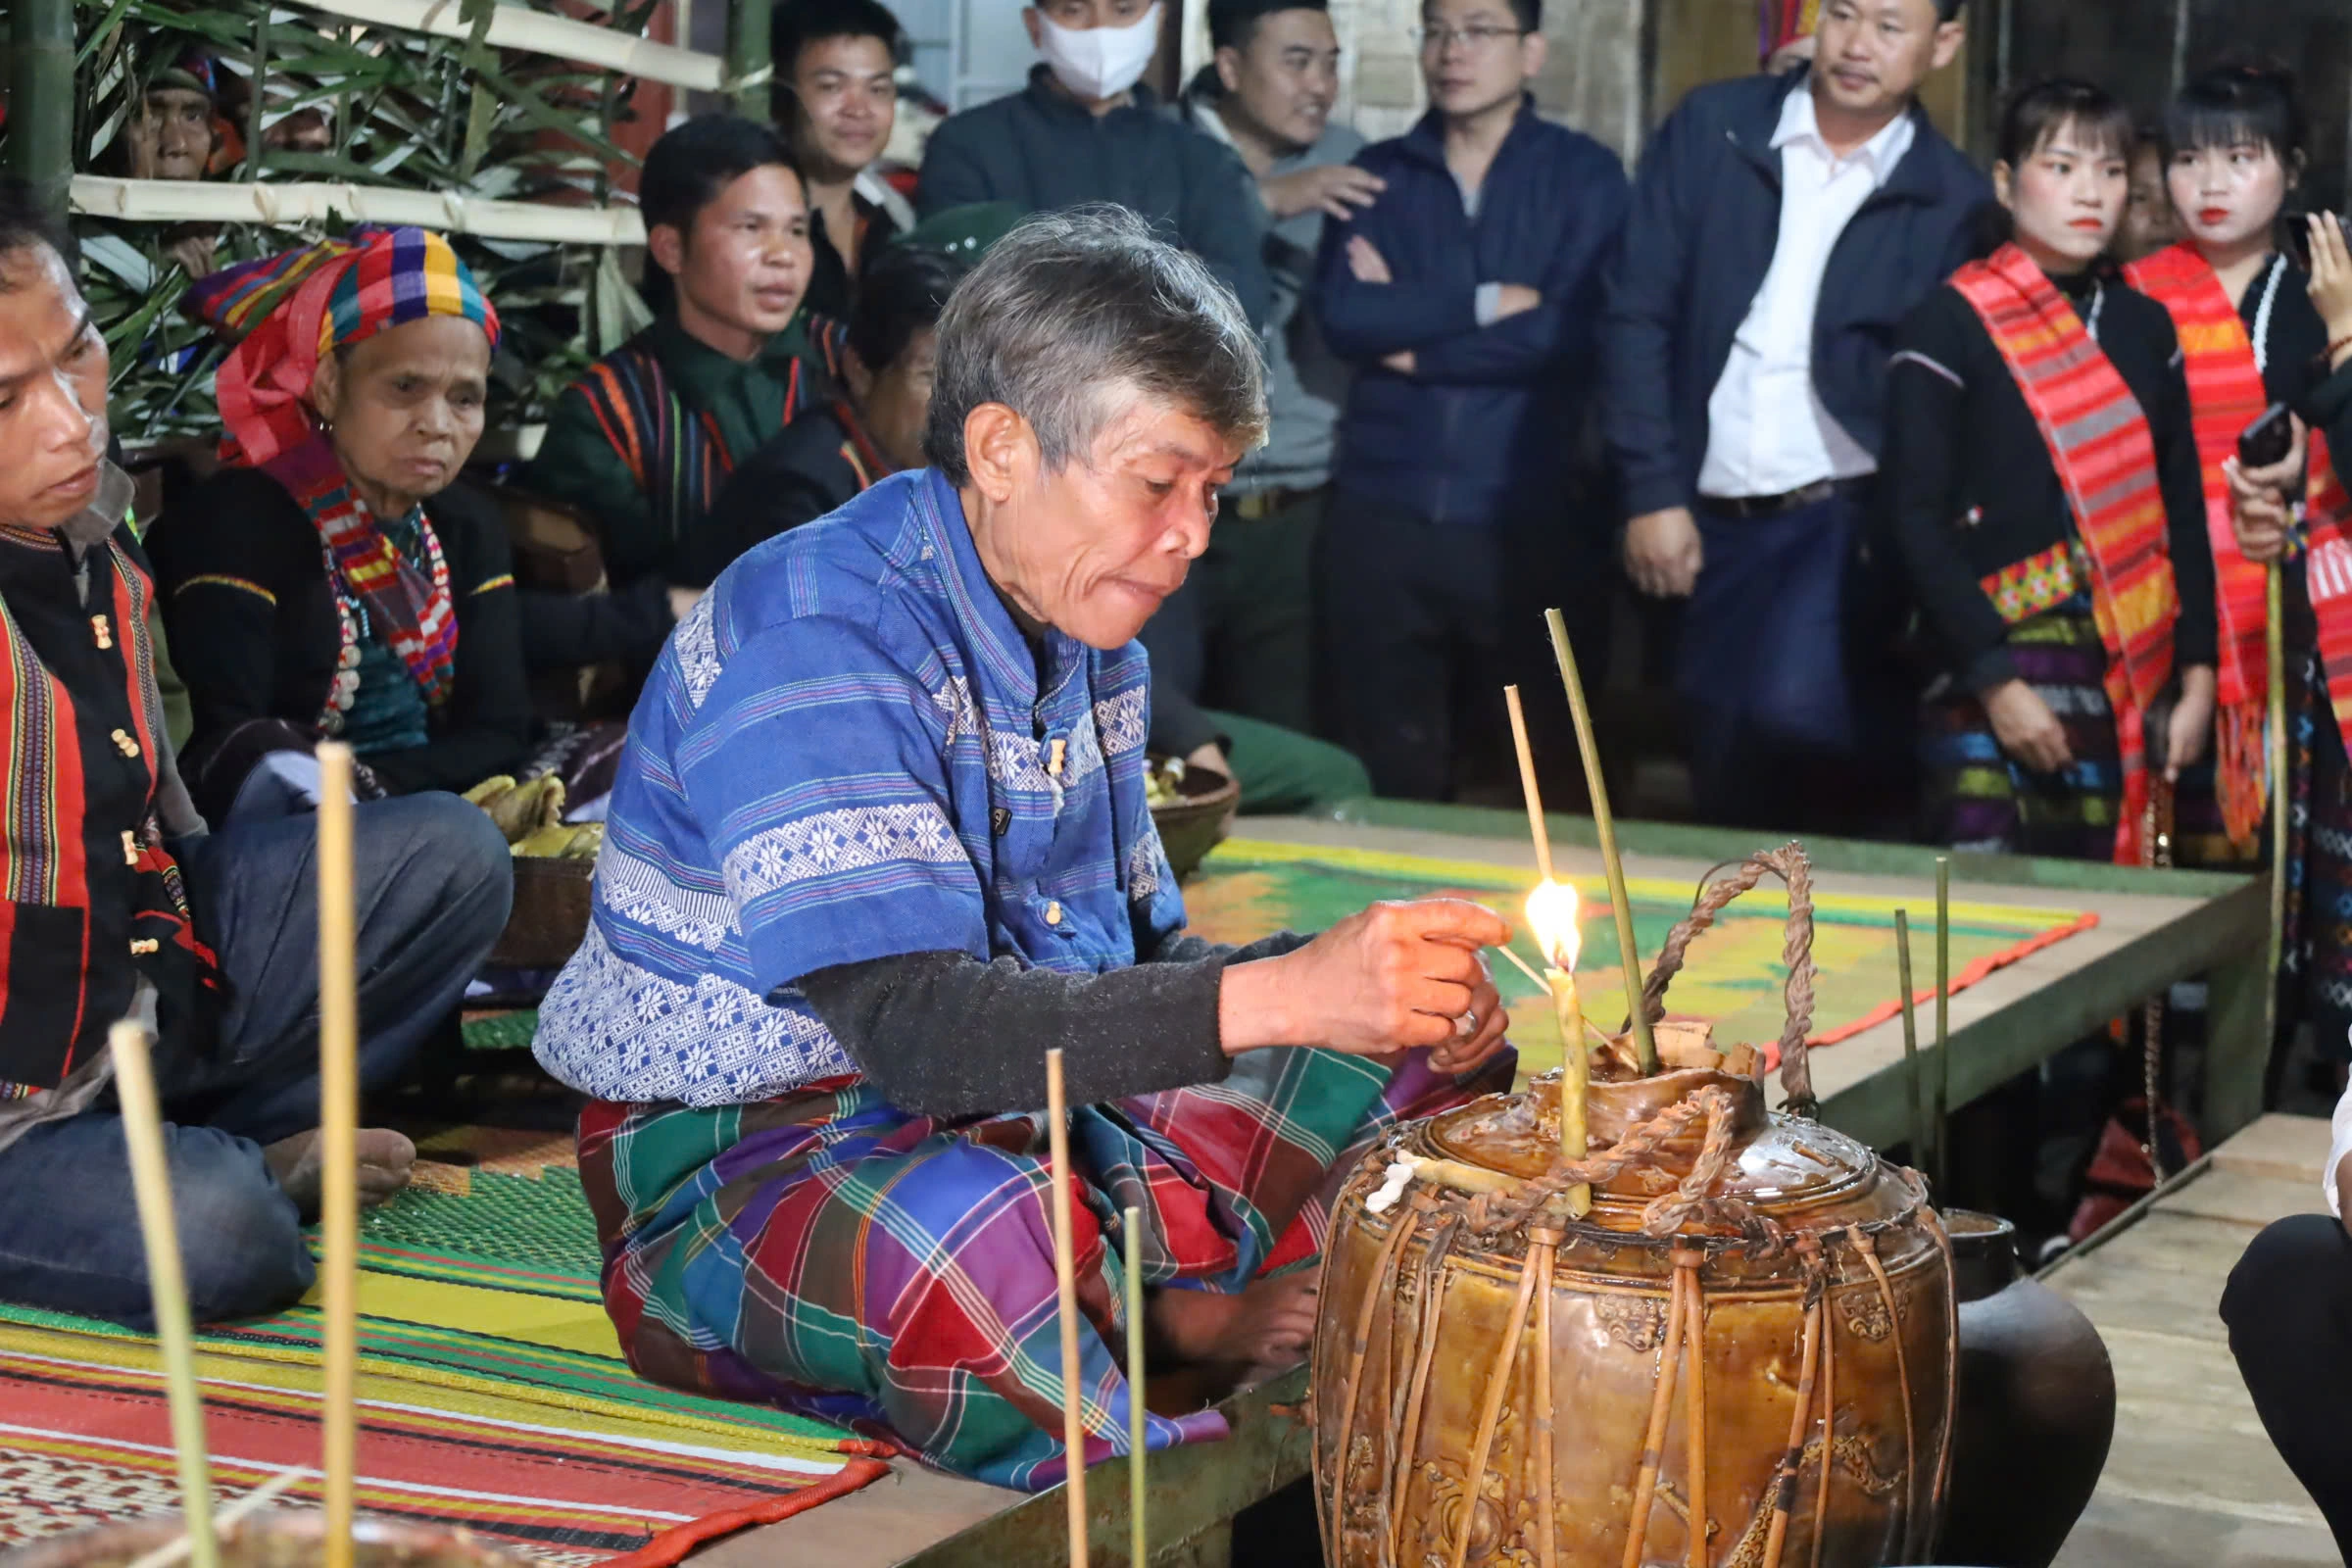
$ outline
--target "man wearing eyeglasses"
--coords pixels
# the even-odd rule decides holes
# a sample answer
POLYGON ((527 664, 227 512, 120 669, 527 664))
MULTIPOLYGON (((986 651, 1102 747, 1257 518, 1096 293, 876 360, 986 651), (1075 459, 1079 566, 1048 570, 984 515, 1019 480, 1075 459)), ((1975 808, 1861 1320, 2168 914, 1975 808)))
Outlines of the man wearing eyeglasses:
POLYGON ((1893 684, 1885 626, 1893 594, 1874 581, 1860 551, 1873 497, 1892 328, 1966 257, 1970 215, 1989 197, 1984 179, 1933 126, 1915 97, 1926 76, 1951 61, 1963 38, 1962 0, 1825 0, 1811 70, 1718 82, 1693 91, 1648 142, 1606 312, 1603 422, 1624 492, 1626 568, 1638 590, 1656 598, 1686 600, 1677 663, 1698 815, 1712 824, 1764 829, 1900 834, 1908 824, 1907 723, 1913 694, 1893 684))
POLYGON ((1536 616, 1575 573, 1577 447, 1592 374, 1600 275, 1627 208, 1628 184, 1617 156, 1592 139, 1541 119, 1527 85, 1545 62, 1540 0, 1427 0, 1417 36, 1431 110, 1407 135, 1371 146, 1356 160, 1384 183, 1364 212, 1324 224, 1315 294, 1327 342, 1358 370, 1343 416, 1335 501, 1317 551, 1318 640, 1340 740, 1367 763, 1379 794, 1442 801, 1488 774, 1510 778, 1498 688, 1548 656, 1536 616))

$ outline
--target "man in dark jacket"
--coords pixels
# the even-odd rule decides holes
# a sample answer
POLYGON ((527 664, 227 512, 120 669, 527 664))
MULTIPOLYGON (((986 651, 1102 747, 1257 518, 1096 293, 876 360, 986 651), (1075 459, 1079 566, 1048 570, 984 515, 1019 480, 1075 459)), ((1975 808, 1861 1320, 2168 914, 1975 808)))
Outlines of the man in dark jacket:
POLYGON ((1891 692, 1871 693, 1854 672, 1878 658, 1885 607, 1857 559, 1882 439, 1885 368, 1894 325, 1965 258, 1970 217, 1990 195, 1984 180, 1936 130, 1916 101, 1917 86, 1960 47, 1959 0, 1829 0, 1821 12, 1816 62, 1809 73, 1737 79, 1696 89, 1649 142, 1609 293, 1604 327, 1604 426, 1624 490, 1626 568, 1644 594, 1687 599, 1676 683, 1687 705, 1694 793, 1704 820, 1761 828, 1868 831, 1899 820, 1904 737, 1891 692))
POLYGON ((1537 615, 1559 587, 1571 555, 1573 456, 1591 375, 1601 270, 1624 218, 1628 185, 1618 159, 1596 141, 1540 119, 1524 85, 1544 65, 1539 0, 1428 0, 1420 53, 1432 110, 1408 135, 1369 147, 1357 160, 1385 182, 1370 207, 1348 220, 1325 223, 1314 297, 1328 343, 1358 369, 1343 416, 1335 503, 1322 535, 1316 576, 1320 643, 1339 739, 1367 763, 1379 794, 1444 800, 1457 789, 1455 712, 1499 739, 1500 686, 1548 657, 1537 615))
POLYGON ((1264 219, 1248 171, 1231 149, 1167 116, 1141 80, 1157 47, 1160 12, 1157 0, 1045 0, 1021 13, 1032 40, 1044 57, 1024 90, 949 118, 930 135, 919 178, 916 209, 925 220, 947 209, 981 203, 1009 202, 1025 214, 1105 201, 1130 208, 1208 265, 1234 291, 1250 322, 1264 325, 1273 295, 1259 249, 1264 219))

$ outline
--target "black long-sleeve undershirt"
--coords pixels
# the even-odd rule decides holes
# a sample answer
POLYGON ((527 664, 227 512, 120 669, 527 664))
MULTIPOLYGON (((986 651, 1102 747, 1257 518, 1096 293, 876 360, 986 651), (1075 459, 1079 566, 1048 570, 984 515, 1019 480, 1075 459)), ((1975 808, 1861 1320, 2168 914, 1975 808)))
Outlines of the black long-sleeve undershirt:
POLYGON ((1072 975, 1025 966, 1007 956, 984 963, 960 952, 928 951, 835 966, 802 976, 799 986, 860 1070, 894 1106, 915 1114, 956 1119, 1036 1108, 1047 1103, 1044 1059, 1048 1048, 1062 1048, 1067 1101, 1080 1105, 1220 1081, 1231 1071, 1218 1025, 1221 977, 1227 965, 1281 956, 1310 939, 1286 931, 1237 949, 1184 936, 1172 939, 1142 963, 1097 975, 1072 975))

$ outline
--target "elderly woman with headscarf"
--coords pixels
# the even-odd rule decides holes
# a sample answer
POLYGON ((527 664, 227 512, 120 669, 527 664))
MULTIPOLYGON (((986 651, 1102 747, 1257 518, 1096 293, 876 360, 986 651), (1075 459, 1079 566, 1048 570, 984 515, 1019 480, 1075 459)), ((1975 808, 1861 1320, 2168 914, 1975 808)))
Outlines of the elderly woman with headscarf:
MULTIPOLYGON (((722 573, 675 631, 636 711, 598 865, 592 931, 543 1004, 535 1050, 554 1074, 588 1094, 579 1160, 606 1252, 605 1296, 633 1366, 652 1379, 886 1430, 941 1465, 1012 1487, 1059 1480, 1058 1389, 1073 1375, 1099 1399, 1105 1430, 1124 1429, 1129 1397, 1109 1343, 1145 1332, 1158 1363, 1272 1364, 1301 1355, 1314 1316, 1312 1272, 1335 1178, 1382 1128, 1509 1081, 1504 1015, 1478 950, 1509 936, 1493 912, 1456 901, 1378 906, 1311 938, 1283 933, 1237 951, 1184 936, 1185 910, 1145 799, 1148 663, 1134 636, 1205 547, 1220 486, 1264 430, 1263 369, 1254 332, 1209 270, 1115 208, 1035 218, 1001 242, 956 291, 941 321, 924 448, 934 466, 890 475, 827 517, 758 545, 722 573), (1045 1051, 1065 1052, 1075 1170, 1083 1365, 1062 1367, 1044 1153, 1045 1051), (1148 1321, 1119 1323, 1116 1227, 1127 1204, 1142 1213, 1148 1321)), ((1222 1434, 1221 1416, 1150 1417, 1152 1446, 1222 1434)))
POLYGON ((531 724, 506 531, 488 503, 453 484, 479 438, 497 316, 443 237, 414 228, 372 229, 224 270, 197 285, 196 308, 234 345, 218 376, 224 468, 173 509, 154 537, 170 635, 194 706, 196 730, 184 766, 207 814, 227 814, 258 770, 271 772, 321 735, 341 737, 388 793, 467 788, 523 760, 531 724))

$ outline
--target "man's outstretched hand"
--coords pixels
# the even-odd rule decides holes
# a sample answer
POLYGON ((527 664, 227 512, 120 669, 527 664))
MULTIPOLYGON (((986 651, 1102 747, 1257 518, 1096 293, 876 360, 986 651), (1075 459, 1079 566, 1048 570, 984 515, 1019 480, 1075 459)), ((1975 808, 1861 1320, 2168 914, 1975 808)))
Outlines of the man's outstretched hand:
POLYGON ((1474 1070, 1498 1049, 1509 1020, 1479 950, 1508 942, 1511 928, 1498 914, 1463 900, 1378 904, 1340 922, 1290 955, 1228 967, 1223 976, 1219 1018, 1226 1053, 1277 1046, 1318 1046, 1356 1054, 1380 1055, 1414 1047, 1434 1047, 1433 1065, 1457 1074, 1474 1070))

